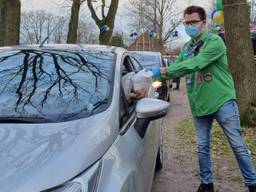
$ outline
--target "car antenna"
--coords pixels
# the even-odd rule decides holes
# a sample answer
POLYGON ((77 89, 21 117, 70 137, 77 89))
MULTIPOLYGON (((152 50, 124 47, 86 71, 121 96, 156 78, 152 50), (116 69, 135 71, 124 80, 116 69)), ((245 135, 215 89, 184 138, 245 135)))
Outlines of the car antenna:
POLYGON ((56 30, 59 28, 57 27, 60 27, 65 21, 64 22, 64 17, 62 17, 60 22, 51 30, 53 31, 50 31, 46 38, 40 43, 39 47, 43 47, 43 46, 47 40, 48 40, 50 35, 56 30))

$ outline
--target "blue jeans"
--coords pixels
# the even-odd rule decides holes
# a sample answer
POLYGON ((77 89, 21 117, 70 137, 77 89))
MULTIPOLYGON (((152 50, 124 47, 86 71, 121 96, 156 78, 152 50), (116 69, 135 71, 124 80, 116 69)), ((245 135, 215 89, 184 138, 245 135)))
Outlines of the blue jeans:
POLYGON ((213 121, 215 118, 222 128, 234 153, 245 182, 245 186, 256 185, 256 173, 255 168, 253 164, 251 156, 241 134, 240 123, 240 117, 237 104, 235 100, 230 100, 223 105, 218 111, 213 114, 205 116, 199 117, 194 117, 194 121, 196 129, 197 144, 200 172, 200 176, 201 182, 208 184, 209 183, 213 183, 212 164, 210 150, 211 130, 213 121))

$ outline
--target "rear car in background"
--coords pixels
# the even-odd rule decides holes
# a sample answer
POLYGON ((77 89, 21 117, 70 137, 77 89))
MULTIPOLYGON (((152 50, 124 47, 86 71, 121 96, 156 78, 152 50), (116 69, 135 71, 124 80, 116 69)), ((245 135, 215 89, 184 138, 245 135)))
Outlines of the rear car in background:
MULTIPOLYGON (((170 65, 174 64, 178 56, 176 55, 164 55, 162 56, 166 66, 170 66, 170 65)), ((177 86, 173 89, 179 90, 180 84, 180 77, 175 77, 177 78, 172 79, 170 83, 170 88, 173 88, 173 84, 171 83, 175 83, 176 85, 177 86)))
POLYGON ((123 75, 142 68, 133 61, 129 52, 124 49, 111 47, 86 45, 49 45, 41 47, 37 45, 25 46, 4 47, 0 48, 0 95, 0 149, 1 153, 0 160, 0 177, 1 192, 150 192, 154 174, 156 168, 162 168, 162 117, 166 114, 169 103, 154 98, 154 88, 148 94, 150 98, 146 98, 130 103, 126 100, 121 80, 123 75))
POLYGON ((165 66, 169 66, 173 64, 177 58, 177 56, 166 55, 162 55, 163 60, 165 64, 165 66))
MULTIPOLYGON (((142 67, 143 68, 162 67, 166 67, 166 65, 164 61, 160 52, 141 51, 131 51, 132 56, 139 62, 142 67)), ((155 83, 158 88, 157 87, 157 91, 159 94, 159 98, 164 100, 169 101, 170 99, 170 80, 166 80, 168 81, 157 82, 155 83)))

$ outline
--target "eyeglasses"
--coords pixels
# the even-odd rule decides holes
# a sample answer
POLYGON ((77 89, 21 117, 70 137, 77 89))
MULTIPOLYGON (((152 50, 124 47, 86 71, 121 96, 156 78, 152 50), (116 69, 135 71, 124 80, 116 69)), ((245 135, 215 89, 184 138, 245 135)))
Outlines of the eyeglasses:
POLYGON ((195 25, 199 23, 200 22, 205 21, 203 20, 193 20, 189 21, 184 21, 183 23, 185 26, 190 25, 195 25))

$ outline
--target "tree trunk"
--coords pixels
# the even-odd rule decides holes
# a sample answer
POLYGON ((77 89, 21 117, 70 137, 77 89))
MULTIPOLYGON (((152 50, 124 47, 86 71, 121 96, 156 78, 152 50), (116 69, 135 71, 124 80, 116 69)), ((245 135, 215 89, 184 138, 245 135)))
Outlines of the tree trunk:
POLYGON ((71 11, 71 15, 70 19, 68 35, 67 39, 67 43, 76 43, 77 41, 77 34, 79 19, 79 13, 81 4, 81 0, 73 0, 72 8, 71 11))
POLYGON ((19 44, 20 24, 20 1, 18 0, 0 0, 0 46, 12 45, 16 45, 19 44))
POLYGON ((94 20, 100 31, 99 38, 100 44, 105 45, 109 45, 111 42, 111 40, 114 28, 115 17, 117 12, 119 0, 111 0, 110 6, 108 10, 107 16, 105 16, 105 11, 104 13, 105 5, 105 0, 101 0, 102 4, 102 19, 99 19, 95 10, 92 4, 92 0, 87 0, 87 4, 89 9, 91 13, 92 19, 94 20), (110 30, 105 32, 101 31, 102 26, 103 26, 106 25, 110 28, 110 30))
POLYGON ((100 32, 99 36, 99 40, 100 44, 105 45, 109 45, 110 44, 113 33, 113 28, 108 31, 106 32, 100 32))
POLYGON ((249 126, 256 126, 256 66, 254 62, 253 55, 252 43, 250 38, 249 23, 249 14, 247 2, 246 0, 223 0, 224 7, 225 23, 225 38, 228 49, 228 59, 230 68, 234 78, 237 95, 237 99, 240 111, 241 119, 241 124, 249 126))

